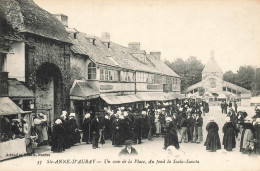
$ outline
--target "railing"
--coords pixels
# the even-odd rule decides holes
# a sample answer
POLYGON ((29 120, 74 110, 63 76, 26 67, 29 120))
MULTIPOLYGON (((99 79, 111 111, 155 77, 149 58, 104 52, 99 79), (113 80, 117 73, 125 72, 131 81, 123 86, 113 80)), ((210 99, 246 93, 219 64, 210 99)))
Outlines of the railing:
POLYGON ((8 72, 0 72, 0 97, 3 97, 8 96, 8 72))

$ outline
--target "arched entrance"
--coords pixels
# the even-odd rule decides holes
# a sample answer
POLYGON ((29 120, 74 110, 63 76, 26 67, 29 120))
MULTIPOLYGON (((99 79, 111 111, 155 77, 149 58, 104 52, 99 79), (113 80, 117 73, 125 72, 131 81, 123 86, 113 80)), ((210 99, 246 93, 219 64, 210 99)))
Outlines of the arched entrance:
POLYGON ((45 63, 40 66, 36 72, 35 96, 36 98, 36 107, 39 109, 51 109, 50 112, 49 120, 52 124, 54 123, 54 119, 59 117, 62 109, 62 102, 63 92, 62 75, 60 70, 55 64, 51 63, 45 63))

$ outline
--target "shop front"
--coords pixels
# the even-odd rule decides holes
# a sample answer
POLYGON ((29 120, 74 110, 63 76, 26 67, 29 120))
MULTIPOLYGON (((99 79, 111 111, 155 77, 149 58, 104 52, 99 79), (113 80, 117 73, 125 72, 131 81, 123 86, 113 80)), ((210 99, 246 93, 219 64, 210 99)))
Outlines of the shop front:
POLYGON ((1 97, 0 100, 0 107, 1 105, 0 112, 0 116, 1 124, 0 133, 1 137, 0 142, 0 160, 4 160, 10 158, 15 157, 26 154, 27 153, 26 148, 26 138, 23 136, 17 136, 14 131, 13 126, 14 122, 12 121, 17 120, 15 121, 21 120, 21 115, 24 114, 30 114, 30 111, 24 111, 19 107, 8 97, 1 97))

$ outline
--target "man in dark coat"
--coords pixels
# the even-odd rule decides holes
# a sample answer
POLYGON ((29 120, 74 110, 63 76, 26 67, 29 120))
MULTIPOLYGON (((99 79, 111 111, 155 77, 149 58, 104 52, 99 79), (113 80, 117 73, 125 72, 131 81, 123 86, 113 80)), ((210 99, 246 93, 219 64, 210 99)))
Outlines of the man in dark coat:
POLYGON ((124 112, 124 116, 120 116, 122 117, 121 122, 121 131, 122 129, 121 134, 121 139, 122 143, 129 139, 130 139, 130 118, 129 120, 127 112, 124 112))
POLYGON ((193 138, 193 134, 195 125, 196 120, 195 122, 194 113, 192 116, 191 114, 188 110, 187 122, 188 120, 188 131, 187 129, 188 137, 188 142, 192 142, 193 138))
POLYGON ((230 101, 228 105, 228 106, 232 108, 232 102, 230 101))
POLYGON ((92 148, 94 149, 99 148, 98 145, 99 135, 100 137, 99 132, 100 124, 98 119, 98 115, 96 114, 94 119, 92 120, 91 125, 91 131, 93 136, 92 141, 92 148))
POLYGON ((185 113, 182 113, 181 124, 180 123, 181 127, 181 138, 180 142, 184 141, 182 142, 186 143, 188 142, 188 129, 189 123, 187 117, 185 113))
POLYGON ((221 104, 221 109, 223 115, 224 112, 224 101, 222 101, 221 104))
POLYGON ((142 117, 137 111, 133 114, 135 114, 134 119, 133 125, 132 127, 134 139, 134 143, 136 144, 136 143, 140 144, 142 143, 141 141, 141 137, 142 121, 142 117))
POLYGON ((234 105, 235 111, 237 114, 237 110, 238 106, 236 102, 237 101, 234 101, 234 105))
POLYGON ((149 129, 148 122, 148 117, 146 111, 142 111, 142 131, 141 132, 142 136, 141 134, 142 138, 146 139, 147 138, 148 138, 149 129))
POLYGON ((149 129, 148 136, 148 140, 150 140, 151 142, 153 135, 152 131, 153 133, 153 128, 155 125, 154 121, 154 117, 152 113, 150 112, 148 116, 148 125, 149 129))
POLYGON ((203 144, 206 146, 206 150, 209 150, 215 152, 217 150, 221 149, 221 145, 219 136, 218 132, 219 128, 216 122, 215 123, 213 118, 211 118, 209 123, 207 124, 206 129, 208 133, 206 139, 205 143, 203 144))
POLYGON ((91 127, 91 122, 90 115, 89 113, 85 115, 85 118, 82 124, 82 131, 83 133, 82 142, 86 142, 88 144, 92 143, 91 142, 91 129, 90 131, 91 127))
POLYGON ((65 130, 63 126, 62 127, 62 123, 61 119, 57 119, 55 122, 54 127, 53 125, 53 130, 51 144, 51 151, 56 152, 61 152, 65 150, 64 143, 63 144, 64 139, 63 137, 65 130))
POLYGON ((222 129, 224 134, 223 139, 223 140, 222 144, 224 145, 224 149, 226 149, 228 151, 232 151, 232 149, 236 147, 236 138, 237 134, 235 125, 230 121, 230 117, 226 117, 226 123, 224 125, 222 129))
POLYGON ((110 116, 106 115, 104 121, 105 128, 104 131, 104 136, 105 140, 109 140, 111 138, 112 134, 111 126, 110 122, 109 117, 110 116))
POLYGON ((120 151, 119 156, 127 156, 134 155, 138 155, 137 151, 132 147, 132 143, 134 143, 130 140, 126 140, 125 143, 126 147, 120 151))
POLYGON ((193 138, 193 142, 200 143, 202 142, 203 138, 203 133, 202 129, 203 123, 203 118, 202 118, 200 113, 197 113, 195 119, 195 125, 193 138))
POLYGON ((227 109, 228 103, 227 105, 226 100, 223 105, 224 113, 225 114, 227 114, 227 109))

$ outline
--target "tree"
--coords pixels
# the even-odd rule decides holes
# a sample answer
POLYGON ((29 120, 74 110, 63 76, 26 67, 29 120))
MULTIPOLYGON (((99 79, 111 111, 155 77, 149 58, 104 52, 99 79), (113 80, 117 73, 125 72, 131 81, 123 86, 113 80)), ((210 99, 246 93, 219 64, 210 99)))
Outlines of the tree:
POLYGON ((202 75, 202 71, 204 67, 200 60, 199 60, 195 57, 192 56, 185 61, 181 58, 177 58, 174 62, 165 61, 166 65, 172 69, 174 71, 180 76, 181 76, 181 90, 185 90, 188 87, 200 81, 201 81, 202 75))
POLYGON ((260 80, 259 76, 260 72, 260 68, 255 68, 251 66, 240 66, 239 71, 238 69, 237 73, 233 73, 232 71, 228 71, 224 73, 223 78, 224 80, 232 83, 247 89, 250 90, 251 90, 253 96, 256 96, 260 94, 260 80))
POLYGON ((224 73, 223 76, 223 80, 227 81, 234 84, 237 84, 237 79, 236 81, 237 75, 238 74, 236 74, 231 71, 228 71, 224 73))

